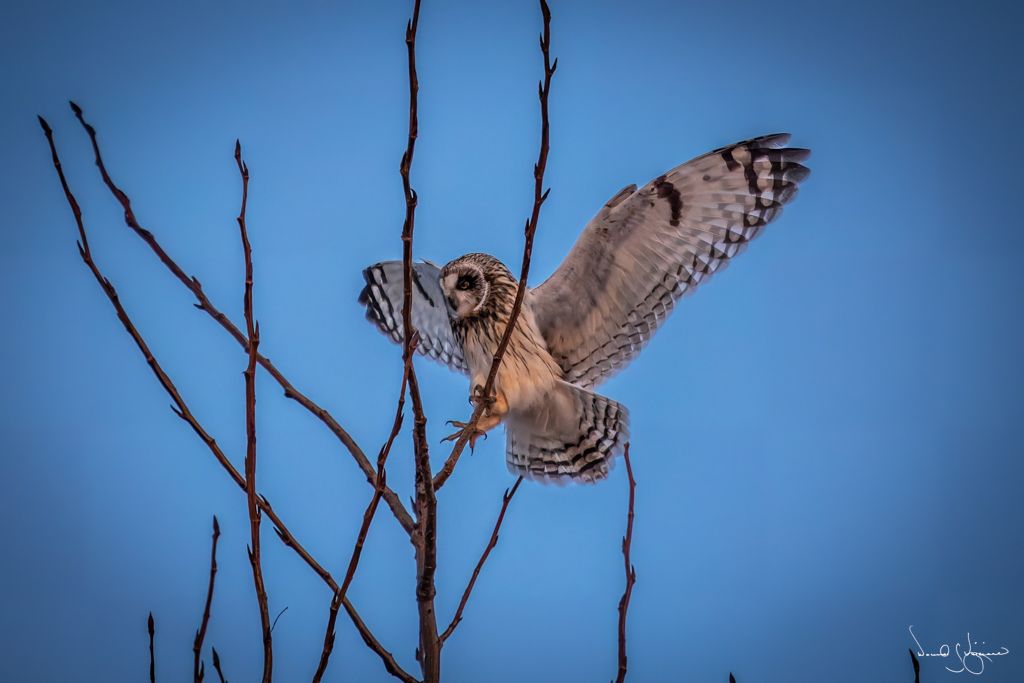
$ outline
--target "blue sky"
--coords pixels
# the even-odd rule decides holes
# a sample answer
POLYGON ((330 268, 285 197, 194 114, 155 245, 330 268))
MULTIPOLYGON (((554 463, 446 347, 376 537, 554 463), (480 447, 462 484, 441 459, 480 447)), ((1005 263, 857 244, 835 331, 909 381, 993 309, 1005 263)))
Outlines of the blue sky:
MULTIPOLYGON (((983 680, 1012 681, 1024 676, 1020 491, 1024 482, 1019 430, 1024 414, 1022 222, 1015 204, 1021 183, 1019 7, 1010 3, 619 3, 553 1, 552 151, 531 279, 537 284, 557 266, 585 222, 625 183, 641 183, 708 149, 758 134, 790 130, 795 144, 813 148, 813 174, 794 203, 737 262, 684 302, 637 361, 602 390, 630 408, 638 500, 633 556, 639 576, 630 613, 630 681, 741 681, 909 681, 910 624, 927 648, 972 638, 1012 652, 988 665, 983 680)), ((365 323, 356 300, 364 265, 399 255, 403 202, 398 171, 407 117, 404 32, 408 3, 35 3, 5 2, 0 25, 3 247, 0 274, 6 312, 0 343, 0 512, 7 528, 0 564, 2 680, 140 680, 147 669, 145 615, 155 615, 160 679, 187 678, 206 583, 210 516, 221 519, 220 573, 209 634, 231 680, 252 680, 260 667, 259 621, 244 547, 248 540, 245 500, 180 420, 76 254, 74 229, 34 116, 48 117, 88 223, 95 256, 197 415, 239 465, 244 455, 243 355, 124 226, 65 101, 75 98, 98 129, 111 173, 131 196, 140 220, 239 324, 243 268, 234 221, 240 191, 231 148, 240 137, 252 172, 249 215, 263 351, 305 392, 331 410, 370 453, 387 435, 401 374, 400 351, 365 323)), ((490 251, 517 270, 538 139, 539 11, 532 3, 424 2, 419 40, 421 134, 412 179, 420 195, 415 252, 440 263, 468 251, 490 251)), ((614 676, 616 607, 623 581, 619 542, 625 526, 626 472, 621 466, 600 486, 556 488, 524 484, 442 665, 447 681, 606 680, 614 676)), ((349 456, 321 425, 259 376, 260 486, 306 546, 338 575, 342 574, 370 491, 349 456)), ((502 438, 497 434, 464 460, 440 496, 438 610, 445 624, 484 545, 506 485, 502 438)), ((349 596, 406 669, 415 670, 414 564, 405 536, 382 507, 349 596)), ((288 607, 274 631, 279 681, 307 679, 316 666, 330 594, 320 581, 266 529, 263 555, 272 614, 288 607)), ((425 361, 420 364, 435 464, 445 456, 443 420, 467 415, 465 380, 425 361)), ((391 681, 342 618, 328 680, 391 681)), ((390 460, 389 482, 405 496, 411 491, 412 450, 405 434, 390 460)), ((959 680, 927 660, 924 681, 959 680)))

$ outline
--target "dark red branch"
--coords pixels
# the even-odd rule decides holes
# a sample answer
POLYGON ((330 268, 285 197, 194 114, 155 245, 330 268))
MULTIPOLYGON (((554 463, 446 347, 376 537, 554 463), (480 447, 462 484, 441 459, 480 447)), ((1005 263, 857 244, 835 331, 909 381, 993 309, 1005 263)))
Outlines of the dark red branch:
MULTIPOLYGON (((102 274, 91 255, 80 208, 66 181, 53 138, 52 130, 43 118, 38 117, 49 144, 54 165, 69 205, 73 213, 79 234, 79 254, 110 301, 120 321, 139 349, 156 377, 173 402, 172 411, 190 426, 240 489, 246 490, 245 479, 228 459, 214 438, 205 430, 191 411, 173 382, 153 355, 144 339, 121 304, 117 291, 109 280, 102 274)), ((259 495, 257 502, 260 509, 271 521, 279 538, 297 553, 314 572, 336 593, 340 588, 329 571, 323 568, 297 540, 264 497, 259 495)), ((415 679, 399 666, 392 655, 379 643, 346 597, 341 601, 347 613, 366 644, 380 657, 387 671, 406 683, 417 683, 415 679)))
MULTIPOLYGON (((526 290, 532 254, 532 249, 541 207, 551 190, 543 191, 543 181, 549 150, 549 122, 548 105, 551 81, 557 67, 557 59, 552 63, 550 59, 550 11, 545 0, 540 0, 543 22, 543 33, 539 39, 544 63, 544 79, 539 85, 539 94, 541 114, 541 138, 538 160, 534 168, 535 191, 532 211, 525 227, 525 243, 521 271, 515 299, 508 321, 494 356, 483 391, 484 397, 492 395, 498 370, 519 316, 526 290)), ((478 401, 468 425, 459 437, 451 453, 441 469, 434 478, 434 489, 440 489, 451 474, 469 439, 487 406, 487 401, 478 401)))
POLYGON ((341 587, 332 599, 322 652, 318 666, 313 678, 313 683, 319 683, 322 679, 334 647, 336 617, 342 600, 346 595, 356 570, 369 529, 382 495, 386 482, 386 474, 385 465, 393 444, 402 426, 406 389, 411 367, 411 355, 406 360, 392 429, 386 442, 379 452, 377 463, 377 485, 365 512, 341 587))
MULTIPOLYGON (((94 152, 95 162, 106 185, 123 208, 125 222, 151 249, 165 266, 196 298, 196 307, 207 313, 229 333, 244 350, 248 351, 248 337, 220 310, 210 301, 197 278, 189 275, 168 255, 151 232, 140 225, 131 206, 130 198, 113 181, 106 169, 99 146, 95 129, 84 120, 82 109, 72 101, 71 108, 88 135, 94 152)), ((376 478, 374 469, 370 461, 354 440, 329 412, 295 388, 267 357, 258 354, 257 361, 277 382, 283 390, 286 397, 294 400, 319 419, 342 443, 350 453, 371 485, 375 485, 376 478)), ((398 521, 406 532, 411 534, 414 524, 412 518, 395 492, 389 488, 382 494, 398 521)))
POLYGON ((244 373, 245 385, 245 404, 246 444, 245 473, 247 504, 250 526, 250 539, 249 558, 252 570, 262 629, 263 651, 263 683, 270 683, 272 679, 273 660, 272 649, 272 631, 261 559, 260 527, 261 517, 257 501, 256 482, 257 462, 256 435, 256 397, 255 376, 259 338, 259 328, 254 319, 253 308, 253 269, 251 247, 247 232, 246 215, 249 175, 247 166, 242 159, 240 142, 236 140, 234 156, 242 181, 242 192, 241 205, 237 221, 239 228, 245 267, 243 306, 248 338, 248 364, 244 373))
POLYGON ((220 534, 219 524, 216 516, 213 516, 213 529, 210 564, 210 573, 206 598, 200 626, 196 633, 193 646, 194 660, 194 683, 202 683, 204 676, 204 667, 201 660, 201 652, 210 617, 217 570, 216 554, 218 541, 220 534))
POLYGON ((326 628, 324 642, 318 666, 313 677, 313 683, 320 683, 325 672, 334 647, 336 635, 335 630, 338 611, 340 607, 342 594, 339 592, 332 597, 329 610, 329 616, 326 628))
POLYGON ((631 562, 631 548, 634 517, 635 493, 636 483, 634 479, 630 461, 629 444, 627 443, 624 450, 624 457, 629 485, 627 528, 622 544, 626 581, 624 592, 619 602, 618 609, 619 614, 618 623, 618 671, 616 683, 624 683, 627 671, 626 630, 627 612, 633 588, 636 581, 636 571, 631 562))
POLYGON ((414 415, 413 436, 415 459, 415 505, 416 525, 412 538, 416 556, 417 572, 416 596, 420 626, 420 639, 418 655, 425 683, 432 683, 440 679, 440 643, 438 639, 434 601, 436 590, 434 579, 436 568, 436 502, 426 434, 426 420, 415 369, 412 365, 413 346, 416 335, 412 322, 413 242, 417 195, 411 186, 410 175, 418 132, 418 81, 415 45, 420 9, 420 0, 414 0, 412 19, 407 24, 405 38, 408 60, 409 102, 409 116, 407 144, 400 166, 406 210, 402 233, 403 251, 403 322, 404 338, 403 359, 408 377, 408 389, 414 415))
POLYGON ((463 612, 480 573, 490 553, 498 542, 500 528, 509 504, 523 480, 523 476, 519 476, 511 488, 506 490, 503 496, 501 508, 488 543, 474 569, 470 579, 465 589, 452 621, 440 637, 442 646, 462 620, 463 612))
POLYGON ((155 653, 154 649, 155 629, 155 622, 151 611, 148 616, 147 625, 149 640, 149 661, 150 659, 149 674, 150 682, 155 683, 156 678, 155 673, 155 653))

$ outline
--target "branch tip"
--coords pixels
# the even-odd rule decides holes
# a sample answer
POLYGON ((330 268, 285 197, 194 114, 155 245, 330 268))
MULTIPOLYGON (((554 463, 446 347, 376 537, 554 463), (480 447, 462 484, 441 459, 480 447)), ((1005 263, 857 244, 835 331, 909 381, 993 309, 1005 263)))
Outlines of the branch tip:
MULTIPOLYGON (((544 62, 544 80, 539 86, 541 125, 540 147, 534 173, 534 199, 532 212, 525 229, 525 240, 521 270, 515 297, 504 331, 501 337, 483 388, 483 395, 488 395, 493 391, 499 367, 516 326, 526 292, 534 238, 543 201, 543 178, 548 158, 550 126, 548 108, 548 99, 553 72, 549 65, 550 31, 550 11, 545 1, 541 0, 540 4, 543 17, 543 31, 540 42, 540 46, 544 62)), ((469 438, 482 416, 486 403, 480 402, 475 408, 466 428, 456 442, 449 457, 433 480, 433 489, 439 489, 451 475, 468 442, 469 438)))
POLYGON ((463 593, 462 597, 451 622, 439 638, 442 645, 451 635, 463 619, 463 613, 478 577, 490 553, 498 543, 500 529, 510 502, 523 480, 523 476, 519 476, 511 488, 507 488, 502 497, 502 504, 490 538, 479 560, 463 593))

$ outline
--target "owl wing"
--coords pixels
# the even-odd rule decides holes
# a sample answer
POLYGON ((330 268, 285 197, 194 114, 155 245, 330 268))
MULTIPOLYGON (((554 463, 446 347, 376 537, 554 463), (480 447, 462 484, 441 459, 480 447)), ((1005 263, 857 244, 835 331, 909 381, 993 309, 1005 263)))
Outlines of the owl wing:
POLYGON ((809 169, 799 163, 809 157, 809 149, 783 148, 790 136, 786 133, 759 137, 715 150, 685 163, 637 190, 635 184, 621 190, 587 225, 566 259, 549 279, 532 291, 530 300, 538 324, 552 354, 570 381, 588 389, 610 377, 635 357, 672 310, 675 301, 728 264, 797 193, 798 184, 809 175, 809 169))
MULTIPOLYGON (((440 362, 461 373, 469 374, 461 345, 454 335, 439 280, 441 270, 432 263, 422 262, 413 264, 413 294, 412 323, 420 337, 417 352, 440 362)), ((401 261, 387 261, 372 265, 362 272, 366 283, 357 300, 366 307, 366 318, 377 325, 379 329, 397 343, 403 342, 403 265, 401 261)))

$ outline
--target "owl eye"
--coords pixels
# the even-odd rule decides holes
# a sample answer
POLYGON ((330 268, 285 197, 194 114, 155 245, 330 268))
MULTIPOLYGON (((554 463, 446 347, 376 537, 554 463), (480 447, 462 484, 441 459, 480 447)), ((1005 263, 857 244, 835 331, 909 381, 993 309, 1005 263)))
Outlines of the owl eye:
POLYGON ((475 280, 472 276, 468 276, 464 275, 459 277, 456 284, 456 289, 463 291, 467 291, 471 289, 475 286, 475 280))

